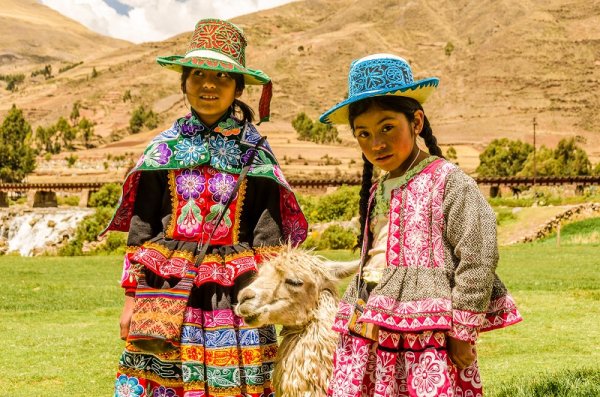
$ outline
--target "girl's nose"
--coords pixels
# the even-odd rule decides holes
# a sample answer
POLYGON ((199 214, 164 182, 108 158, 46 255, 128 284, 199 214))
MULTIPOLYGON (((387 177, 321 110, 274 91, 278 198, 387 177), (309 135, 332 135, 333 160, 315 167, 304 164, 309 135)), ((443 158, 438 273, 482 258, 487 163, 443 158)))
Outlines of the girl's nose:
POLYGON ((208 88, 211 89, 216 87, 216 85, 212 78, 206 78, 202 81, 202 85, 204 88, 208 88))
POLYGON ((373 140, 372 141, 372 148, 374 151, 378 151, 385 148, 386 145, 385 140, 380 137, 374 136, 373 140))

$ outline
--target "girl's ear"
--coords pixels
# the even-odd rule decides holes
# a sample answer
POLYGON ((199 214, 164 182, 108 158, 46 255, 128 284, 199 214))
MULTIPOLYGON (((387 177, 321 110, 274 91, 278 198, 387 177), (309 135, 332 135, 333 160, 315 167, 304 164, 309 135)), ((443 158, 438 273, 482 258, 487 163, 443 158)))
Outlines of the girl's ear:
POLYGON ((235 93, 235 97, 236 99, 240 97, 242 94, 244 90, 243 88, 241 89, 236 89, 235 93))
POLYGON ((414 127, 414 131, 416 135, 419 135, 423 129, 424 123, 424 112, 419 109, 414 112, 414 121, 413 119, 414 127))

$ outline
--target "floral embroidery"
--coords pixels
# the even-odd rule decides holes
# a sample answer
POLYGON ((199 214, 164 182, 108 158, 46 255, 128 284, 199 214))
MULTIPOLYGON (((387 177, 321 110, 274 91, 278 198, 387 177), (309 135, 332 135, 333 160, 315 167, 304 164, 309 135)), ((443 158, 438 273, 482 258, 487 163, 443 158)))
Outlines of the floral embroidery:
POLYGON ((206 159, 208 154, 206 149, 203 144, 202 138, 201 136, 197 136, 190 139, 182 139, 179 143, 174 146, 175 152, 175 159, 179 161, 181 165, 190 166, 198 163, 206 159))
POLYGON ((202 221, 202 216, 200 212, 200 208, 196 204, 194 200, 190 200, 181 208, 181 213, 177 219, 177 228, 182 234, 186 236, 191 237, 195 236, 199 230, 200 225, 202 221))
POLYGON ((439 356, 438 358, 435 353, 431 351, 426 351, 421 354, 417 361, 415 353, 411 352, 406 353, 407 362, 411 362, 413 372, 411 386, 417 391, 416 395, 426 397, 434 397, 439 395, 438 391, 445 384, 445 377, 444 375, 447 370, 446 366, 439 356))
POLYGON ((349 88, 349 97, 355 96, 363 92, 374 90, 388 89, 412 84, 414 80, 409 66, 403 62, 399 62, 391 59, 387 60, 378 59, 377 62, 363 62, 352 66, 349 78, 350 83, 349 88))
POLYGON ((152 140, 153 143, 158 142, 170 140, 178 137, 179 133, 177 126, 176 128, 177 123, 176 121, 172 127, 167 130, 164 131, 152 140))
POLYGON ((220 122, 216 128, 213 130, 218 133, 219 133, 224 136, 238 135, 241 131, 241 130, 238 125, 232 118, 229 118, 224 121, 220 122))
POLYGON ((129 377, 125 375, 121 375, 116 379, 115 391, 116 397, 140 397, 144 395, 144 389, 139 383, 138 379, 133 377, 129 377))
POLYGON ((194 169, 185 169, 181 174, 176 177, 177 193, 181 195, 184 200, 197 199, 204 190, 205 186, 205 177, 201 175, 199 171, 194 169))
POLYGON ((229 196, 233 190, 236 182, 235 178, 231 174, 221 173, 217 173, 214 177, 209 180, 209 184, 208 189, 213 195, 213 200, 218 203, 225 203, 229 198, 229 196))
POLYGON ((209 148, 211 155, 211 165, 212 165, 218 168, 230 168, 233 166, 238 166, 240 163, 240 157, 241 152, 235 140, 228 140, 228 138, 219 136, 211 136, 209 139, 209 148))
POLYGON ((177 397, 177 394, 175 390, 171 388, 168 388, 164 386, 160 386, 155 388, 152 390, 152 397, 177 397))
MULTIPOLYGON (((252 148, 250 149, 249 149, 243 154, 241 158, 242 160, 242 164, 247 165, 253 152, 254 153, 258 151, 257 150, 252 148)), ((255 157, 252 166, 253 167, 262 163, 261 162, 260 156, 255 155, 255 157)))
POLYGON ((152 167, 158 167, 168 163, 172 152, 166 143, 159 143, 161 144, 156 144, 146 153, 144 161, 147 166, 152 167))
POLYGON ((182 135, 187 136, 194 136, 205 130, 204 125, 197 121, 197 119, 190 114, 184 118, 180 120, 180 126, 182 135))
MULTIPOLYGON (((225 212, 222 220, 215 231, 212 238, 215 240, 227 236, 232 225, 232 222, 230 218, 230 209, 228 208, 225 212)), ((216 204, 210 207, 210 213, 206 216, 204 225, 203 229, 205 233, 210 234, 214 228, 214 222, 219 213, 224 206, 221 204, 216 204)))

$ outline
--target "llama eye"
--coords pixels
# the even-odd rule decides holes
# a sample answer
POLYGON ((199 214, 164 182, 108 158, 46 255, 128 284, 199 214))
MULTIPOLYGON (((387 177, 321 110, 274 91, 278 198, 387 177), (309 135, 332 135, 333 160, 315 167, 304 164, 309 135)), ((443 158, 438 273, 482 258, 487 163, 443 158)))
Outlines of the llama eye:
POLYGON ((285 282, 287 284, 295 287, 299 287, 303 285, 303 283, 301 280, 295 279, 286 279, 285 282))

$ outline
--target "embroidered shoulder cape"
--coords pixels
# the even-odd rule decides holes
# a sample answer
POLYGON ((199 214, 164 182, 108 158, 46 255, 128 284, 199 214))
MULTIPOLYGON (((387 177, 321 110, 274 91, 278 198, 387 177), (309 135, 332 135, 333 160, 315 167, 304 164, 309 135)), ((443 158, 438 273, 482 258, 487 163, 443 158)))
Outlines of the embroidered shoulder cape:
MULTIPOLYGON (((135 166, 128 174, 123 185, 123 191, 113 218, 103 234, 111 230, 128 232, 138 189, 140 173, 149 171, 186 169, 206 165, 219 171, 239 175, 245 163, 249 158, 261 136, 252 123, 241 123, 235 117, 227 116, 213 129, 207 128, 195 114, 191 113, 178 119, 171 127, 154 138, 147 147, 135 166)), ((266 140, 258 152, 248 173, 248 177, 258 177, 271 179, 279 185, 284 238, 295 245, 300 243, 306 238, 307 222, 291 189, 282 172, 267 141, 266 140)))

